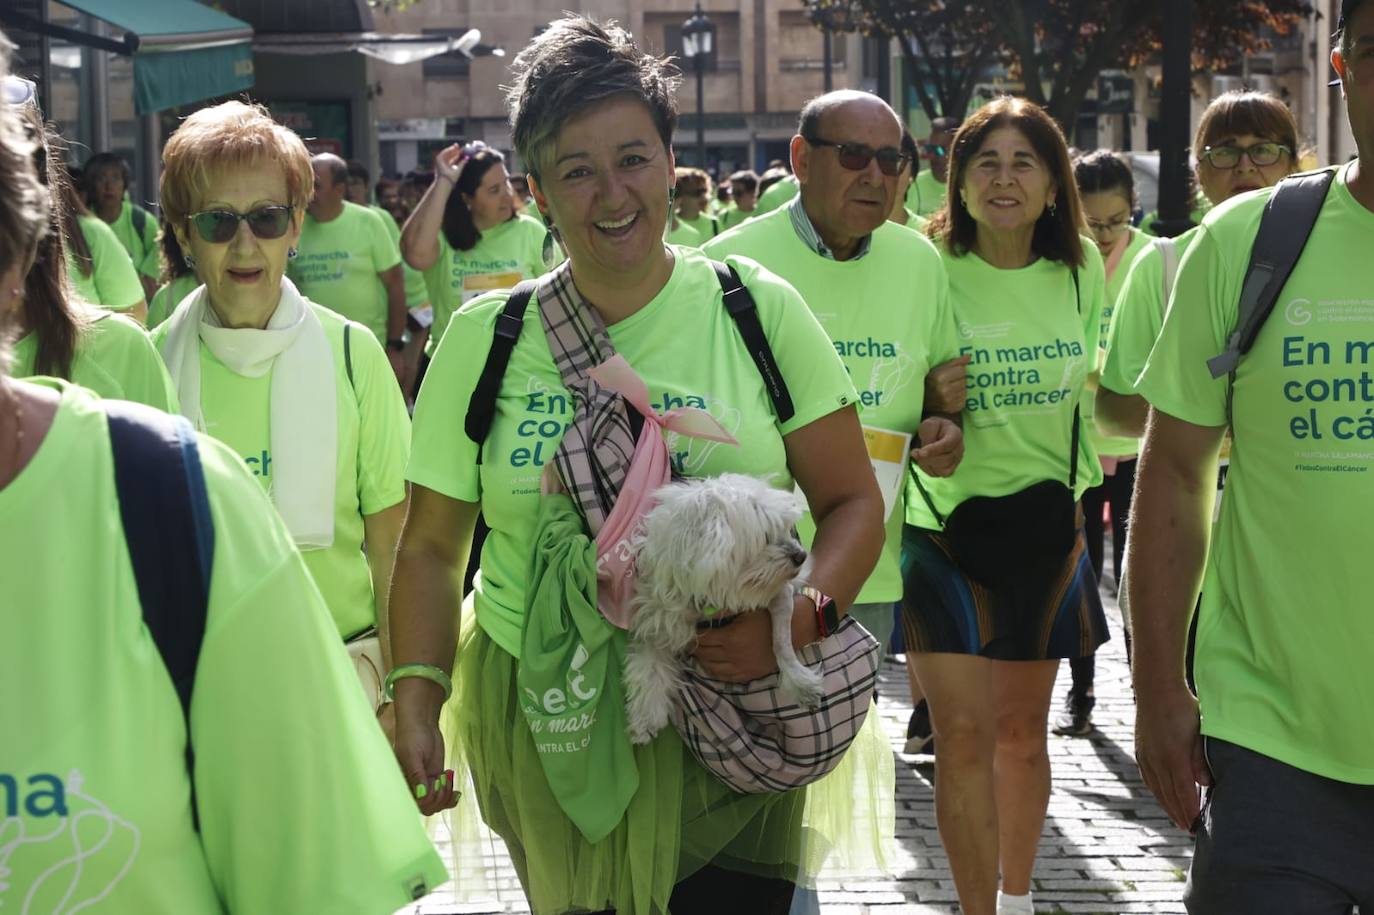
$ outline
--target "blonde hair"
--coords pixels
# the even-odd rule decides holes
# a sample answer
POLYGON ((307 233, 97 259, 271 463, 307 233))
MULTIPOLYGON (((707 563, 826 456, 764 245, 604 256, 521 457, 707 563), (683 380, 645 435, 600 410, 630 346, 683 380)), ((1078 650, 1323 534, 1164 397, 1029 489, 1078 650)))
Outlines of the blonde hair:
POLYGON ((275 164, 281 168, 285 178, 289 205, 299 209, 310 200, 314 189, 314 175, 308 151, 298 134, 275 122, 263 106, 230 101, 192 113, 168 139, 163 152, 163 174, 161 180, 161 207, 169 225, 181 225, 194 211, 198 198, 208 190, 212 173, 228 166, 275 164))

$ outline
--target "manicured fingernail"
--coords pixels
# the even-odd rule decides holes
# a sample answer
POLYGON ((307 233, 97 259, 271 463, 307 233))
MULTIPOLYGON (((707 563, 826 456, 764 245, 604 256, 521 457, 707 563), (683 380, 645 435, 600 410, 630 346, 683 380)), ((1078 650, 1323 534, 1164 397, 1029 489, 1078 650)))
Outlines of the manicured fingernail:
POLYGON ((434 783, 434 789, 435 793, 439 793, 442 789, 442 779, 436 779, 434 783))
POLYGON ((426 797, 428 793, 427 786, 422 783, 415 786, 415 795, 417 799, 422 799, 426 797))

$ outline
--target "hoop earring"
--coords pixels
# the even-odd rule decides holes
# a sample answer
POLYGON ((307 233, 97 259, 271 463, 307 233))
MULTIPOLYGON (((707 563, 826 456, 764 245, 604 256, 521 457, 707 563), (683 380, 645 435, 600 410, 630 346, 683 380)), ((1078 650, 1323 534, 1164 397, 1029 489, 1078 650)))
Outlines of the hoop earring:
POLYGON ((1057 206, 1056 202, 1052 200, 1048 203, 1047 210, 1052 218, 1056 213, 1057 206))
POLYGON ((295 259, 298 255, 298 250, 294 247, 290 247, 287 253, 288 259, 295 259))
POLYGON ((183 258, 185 264, 189 269, 194 270, 196 267, 196 263, 194 258, 192 255, 186 254, 183 258))

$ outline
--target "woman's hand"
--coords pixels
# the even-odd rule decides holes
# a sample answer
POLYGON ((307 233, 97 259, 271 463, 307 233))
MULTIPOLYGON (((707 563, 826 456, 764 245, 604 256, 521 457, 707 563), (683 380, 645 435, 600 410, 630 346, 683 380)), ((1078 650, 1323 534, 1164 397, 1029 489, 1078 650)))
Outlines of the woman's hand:
POLYGON ((972 357, 967 354, 937 366, 930 370, 925 380, 924 407, 927 412, 950 414, 958 414, 963 411, 967 398, 967 367, 972 357))
POLYGON ((431 815, 456 806, 459 795, 451 771, 445 771, 443 738, 435 719, 423 714, 417 714, 412 703, 407 703, 408 708, 396 703, 394 749, 406 781, 421 813, 431 815))
POLYGON ((778 668, 772 642, 772 618, 766 607, 737 615, 732 622, 714 629, 703 630, 698 637, 694 655, 702 672, 711 677, 728 682, 743 683, 774 673, 778 668))
POLYGON ((933 477, 948 477, 956 470, 964 454, 962 431, 956 423, 944 417, 932 416, 922 421, 918 429, 918 440, 921 445, 911 450, 911 458, 922 471, 933 477))
POLYGON ((453 144, 437 152, 434 159, 434 167, 436 179, 442 178, 455 185, 461 172, 461 164, 465 159, 462 144, 453 144))

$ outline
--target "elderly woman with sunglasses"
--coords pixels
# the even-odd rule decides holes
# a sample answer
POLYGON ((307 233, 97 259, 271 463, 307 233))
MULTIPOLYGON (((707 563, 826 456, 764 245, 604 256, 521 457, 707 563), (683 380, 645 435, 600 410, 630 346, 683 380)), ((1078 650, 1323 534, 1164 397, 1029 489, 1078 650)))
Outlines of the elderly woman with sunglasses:
POLYGON ((257 107, 231 101, 190 115, 165 145, 161 197, 166 219, 201 284, 153 334, 176 386, 182 411, 196 426, 234 448, 269 493, 327 602, 340 634, 348 640, 380 624, 383 649, 391 564, 405 511, 404 467, 409 453, 409 420, 384 351, 369 330, 302 296, 283 271, 299 237, 306 202, 311 198, 314 173, 302 140, 257 107))

